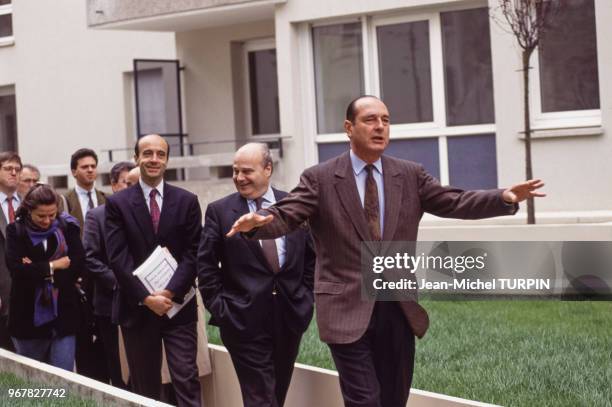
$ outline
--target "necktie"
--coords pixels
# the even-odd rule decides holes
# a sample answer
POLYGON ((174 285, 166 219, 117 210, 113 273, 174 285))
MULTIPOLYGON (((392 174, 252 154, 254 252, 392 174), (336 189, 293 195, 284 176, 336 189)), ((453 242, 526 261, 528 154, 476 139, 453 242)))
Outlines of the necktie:
POLYGON ((364 203, 364 208, 369 231, 374 241, 381 241, 380 218, 380 213, 378 193, 377 185, 373 175, 374 166, 370 164, 366 166, 367 173, 364 203))
POLYGON ((14 198, 13 196, 8 196, 7 199, 8 209, 9 223, 14 223, 15 219, 15 211, 12 203, 14 198))
POLYGON ((155 234, 157 234, 159 225, 160 217, 160 210, 157 202, 155 198, 157 193, 158 193, 156 189, 152 189, 149 194, 150 200, 149 204, 150 206, 150 214, 155 234))
MULTIPOLYGON (((276 243, 274 239, 268 240, 262 240, 262 249, 265 257, 273 272, 276 273, 280 272, 280 267, 277 250, 276 243)), ((256 206, 257 210, 261 210, 262 197, 256 199, 256 206)))
POLYGON ((94 208, 94 204, 92 198, 92 191, 88 191, 87 193, 88 199, 88 204, 87 209, 88 211, 94 208))

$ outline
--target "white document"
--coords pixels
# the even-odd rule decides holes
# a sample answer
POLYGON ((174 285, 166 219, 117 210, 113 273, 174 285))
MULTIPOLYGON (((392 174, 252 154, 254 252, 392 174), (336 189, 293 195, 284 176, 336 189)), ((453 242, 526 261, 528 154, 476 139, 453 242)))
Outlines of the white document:
MULTIPOLYGON (((177 267, 177 263, 167 248, 157 247, 152 253, 133 273, 144 285, 149 292, 152 293, 166 288, 177 267)), ((195 290, 192 286, 185 296, 183 303, 179 304, 174 302, 172 308, 165 314, 170 318, 174 317, 195 295, 195 290)))

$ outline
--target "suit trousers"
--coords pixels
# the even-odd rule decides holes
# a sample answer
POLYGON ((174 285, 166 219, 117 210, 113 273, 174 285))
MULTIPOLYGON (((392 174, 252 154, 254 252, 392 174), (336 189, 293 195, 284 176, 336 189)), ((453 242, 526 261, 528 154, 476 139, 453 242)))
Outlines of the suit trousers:
POLYGON ((121 327, 124 339, 132 389, 136 393, 155 399, 160 401, 161 391, 162 339, 164 346, 169 370, 176 396, 178 406, 201 406, 201 393, 196 362, 197 348, 197 340, 196 321, 178 325, 166 317, 159 317, 147 308, 141 321, 132 327, 121 327))
POLYGON ((110 316, 102 316, 96 315, 95 318, 97 327, 101 338, 105 353, 107 370, 109 374, 112 385, 123 389, 128 389, 122 378, 121 367, 119 355, 119 347, 118 326, 112 323, 110 316))
POLYGON ((282 315, 283 309, 277 300, 277 296, 273 296, 271 310, 261 331, 248 335, 236 333, 233 329, 221 326, 220 331, 221 339, 228 350, 237 374, 245 407, 278 407, 283 406, 290 383, 295 361, 298 353, 302 333, 297 334, 291 331, 283 320, 282 315))
POLYGON ((370 322, 363 336, 355 342, 347 344, 328 344, 330 348, 339 376, 341 390, 346 407, 405 407, 408 399, 413 373, 415 349, 415 338, 397 302, 387 302, 379 301, 375 305, 370 322))

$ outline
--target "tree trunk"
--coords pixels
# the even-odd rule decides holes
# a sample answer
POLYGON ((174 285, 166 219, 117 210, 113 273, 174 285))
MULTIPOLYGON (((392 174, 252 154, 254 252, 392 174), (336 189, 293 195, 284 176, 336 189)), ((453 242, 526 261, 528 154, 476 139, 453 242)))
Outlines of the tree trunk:
MULTIPOLYGON (((525 167, 526 179, 529 180, 533 179, 532 169, 531 148, 531 135, 530 114, 529 91, 529 63, 532 51, 527 50, 523 50, 522 58, 523 66, 524 101, 524 125, 525 147, 525 167)), ((535 215, 534 197, 527 199, 527 224, 536 224, 535 215)))

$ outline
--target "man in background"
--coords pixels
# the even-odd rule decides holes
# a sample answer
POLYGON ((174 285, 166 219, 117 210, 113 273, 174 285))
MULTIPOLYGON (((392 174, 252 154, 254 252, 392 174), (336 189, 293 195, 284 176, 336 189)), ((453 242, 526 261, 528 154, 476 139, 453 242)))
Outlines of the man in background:
POLYGON ((31 187, 38 183, 40 180, 40 172, 37 167, 31 164, 24 164, 19 178, 18 190, 17 190, 19 197, 24 197, 31 187))
POLYGON ((0 152, 0 203, 2 210, 0 213, 0 347, 8 350, 15 351, 9 335, 7 325, 9 308, 9 299, 11 288, 11 277, 5 261, 5 248, 6 228, 9 223, 13 223, 15 219, 15 212, 21 201, 17 191, 20 173, 22 169, 22 165, 20 157, 14 152, 0 152))
MULTIPOLYGON (((76 368, 78 373, 103 382, 109 382, 109 374, 106 367, 106 359, 102 342, 98 339, 100 335, 95 326, 92 310, 91 300, 93 296, 93 285, 88 270, 83 270, 80 277, 79 287, 82 291, 81 302, 81 325, 76 336, 76 368)), ((95 188, 95 183, 97 176, 98 157, 93 150, 86 148, 78 149, 71 157, 70 164, 72 174, 76 182, 75 188, 69 190, 65 196, 67 205, 66 211, 78 220, 81 227, 81 238, 83 235, 84 221, 88 211, 104 203, 106 199, 104 193, 95 188)))
MULTIPOLYGON (((119 356, 119 349, 118 326, 111 321, 111 313, 114 290, 117 282, 114 274, 110 268, 106 252, 104 223, 105 217, 105 205, 103 204, 88 211, 83 233, 83 240, 86 253, 86 263, 93 282, 93 311, 97 329, 101 339, 105 352, 107 369, 113 386, 127 388, 121 376, 121 368, 119 356)), ((128 172, 136 166, 130 162, 121 162, 114 165, 110 172, 111 188, 114 194, 130 186, 128 179, 128 172)))

